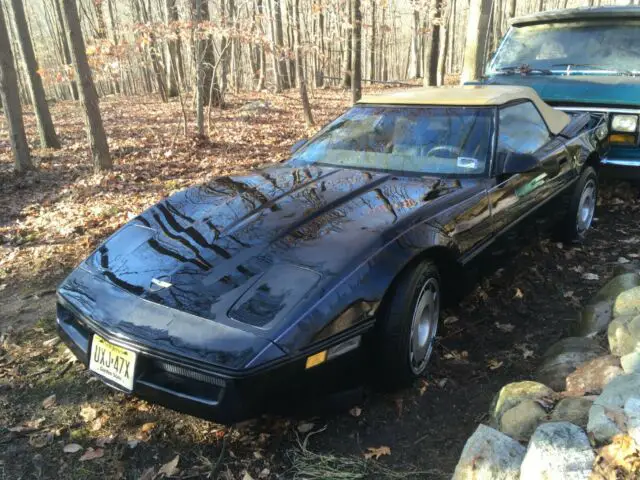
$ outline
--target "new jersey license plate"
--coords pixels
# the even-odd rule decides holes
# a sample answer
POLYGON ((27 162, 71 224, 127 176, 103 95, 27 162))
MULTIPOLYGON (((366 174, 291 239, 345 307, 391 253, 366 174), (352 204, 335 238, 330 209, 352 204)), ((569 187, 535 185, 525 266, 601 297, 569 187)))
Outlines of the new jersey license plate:
POLYGON ((136 357, 136 353, 112 344, 99 336, 94 334, 91 350, 89 369, 129 391, 133 391, 133 385, 136 357))

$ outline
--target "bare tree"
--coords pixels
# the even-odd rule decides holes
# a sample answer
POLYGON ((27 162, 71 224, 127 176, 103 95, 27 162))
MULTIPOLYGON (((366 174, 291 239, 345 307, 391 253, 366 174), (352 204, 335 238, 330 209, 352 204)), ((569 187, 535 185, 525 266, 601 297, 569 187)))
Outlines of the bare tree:
MULTIPOLYGON (((60 30, 61 43, 63 59, 65 65, 71 65, 72 63, 71 53, 69 47, 65 24, 60 4, 58 0, 53 0, 57 20, 60 30)), ((79 100, 79 96, 77 84, 76 80, 70 80, 70 89, 72 97, 75 101, 79 100)))
POLYGON ((112 168, 112 162, 100 112, 98 97, 87 58, 85 45, 81 30, 77 7, 76 0, 60 0, 65 22, 65 28, 67 32, 75 70, 80 86, 80 100, 83 106, 88 139, 93 160, 94 170, 99 171, 112 168))
POLYGON ((304 118, 307 126, 312 126, 314 123, 306 86, 306 82, 304 75, 302 60, 301 33, 301 26, 299 8, 299 0, 294 0, 294 43, 296 62, 296 72, 300 95, 303 108, 304 118))
POLYGON ((430 35, 429 40, 424 50, 425 52, 424 73, 423 82, 424 86, 434 86, 438 84, 438 60, 440 52, 441 32, 441 18, 442 0, 431 0, 429 10, 428 31, 430 35))
MULTIPOLYGON (((184 77, 184 73, 181 44, 179 37, 176 34, 176 38, 168 38, 167 43, 166 77, 168 86, 167 91, 168 97, 177 97, 179 85, 184 77)), ((168 25, 173 26, 179 19, 176 0, 166 0, 165 9, 166 7, 166 21, 168 25)))
POLYGON ((10 135, 10 140, 14 158, 15 171, 22 172, 33 168, 23 123, 21 106, 19 96, 19 92, 14 60, 3 10, 4 9, 0 8, 0 96, 7 121, 10 135))
POLYGON ((347 1, 347 7, 349 23, 350 26, 346 35, 345 44, 345 49, 343 58, 343 62, 342 87, 346 89, 351 87, 351 79, 352 57, 352 44, 353 40, 352 38, 353 32, 352 28, 353 22, 353 10, 351 1, 347 1))
POLYGON ((277 73, 280 79, 280 86, 284 89, 290 88, 290 83, 287 74, 287 62, 283 52, 284 46, 283 33, 281 0, 273 0, 272 5, 273 9, 275 42, 277 51, 275 53, 278 57, 278 71, 277 73))
POLYGON ((362 21, 361 4, 360 0, 352 0, 352 14, 353 47, 352 76, 352 100, 354 104, 361 98, 362 82, 362 53, 361 49, 362 37, 362 21))
POLYGON ((371 27, 370 46, 369 77, 370 80, 374 80, 376 77, 376 26, 376 0, 371 3, 371 27))
POLYGON ((28 85, 35 112, 37 123, 40 143, 43 148, 60 148, 60 143, 56 134, 52 119, 46 99, 45 93, 38 70, 39 70, 34 51, 26 19, 22 0, 11 0, 17 35, 27 75, 28 85))
POLYGON ((488 39, 488 30, 491 11, 491 0, 471 0, 467 29, 467 34, 464 57, 464 61, 461 79, 462 83, 481 77, 484 64, 488 39))

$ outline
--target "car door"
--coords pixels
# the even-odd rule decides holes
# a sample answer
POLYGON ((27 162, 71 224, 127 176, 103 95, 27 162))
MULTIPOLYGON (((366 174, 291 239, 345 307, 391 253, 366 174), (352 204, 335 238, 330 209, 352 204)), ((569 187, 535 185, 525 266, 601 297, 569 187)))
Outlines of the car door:
POLYGON ((527 101, 504 106, 499 109, 497 145, 493 174, 493 185, 489 191, 494 232, 498 235, 504 233, 517 234, 511 228, 523 220, 532 217, 532 213, 555 195, 566 181, 566 175, 570 174, 570 164, 567 151, 561 138, 552 135, 540 113, 532 102, 527 101), (530 171, 507 176, 501 174, 504 163, 514 153, 534 155, 538 160, 538 166, 530 171))

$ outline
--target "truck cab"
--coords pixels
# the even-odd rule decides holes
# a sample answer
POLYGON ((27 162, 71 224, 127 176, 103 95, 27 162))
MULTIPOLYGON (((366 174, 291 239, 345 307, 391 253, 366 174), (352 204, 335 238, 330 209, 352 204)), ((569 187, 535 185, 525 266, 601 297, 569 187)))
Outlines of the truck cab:
POLYGON ((602 173, 625 178, 640 178, 640 7, 629 6, 621 7, 604 7, 568 9, 544 12, 514 19, 489 64, 480 83, 498 85, 520 85, 533 87, 547 104, 568 113, 585 112, 607 116, 609 129, 608 150, 601 160, 602 173))

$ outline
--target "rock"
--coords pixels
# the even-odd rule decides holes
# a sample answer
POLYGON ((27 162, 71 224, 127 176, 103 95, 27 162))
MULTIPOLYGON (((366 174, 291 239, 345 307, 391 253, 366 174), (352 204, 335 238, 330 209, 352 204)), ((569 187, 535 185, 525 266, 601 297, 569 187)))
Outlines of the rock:
POLYGON ((452 480, 518 480, 520 473, 520 468, 526 449, 516 441, 498 431, 484 425, 479 425, 473 435, 467 440, 454 473, 452 480))
POLYGON ((505 434, 517 440, 527 440, 546 416, 546 412, 539 403, 533 400, 525 400, 504 412, 500 421, 500 431, 505 434))
POLYGON ((618 357, 611 355, 605 355, 588 361, 582 364, 572 373, 566 379, 566 391, 572 395, 583 395, 588 393, 595 394, 600 394, 605 386, 614 378, 619 375, 623 374, 618 357))
POLYGON ((606 441, 615 435, 623 432, 618 422, 616 422, 617 415, 623 408, 628 399, 633 397, 637 397, 640 390, 640 374, 629 374, 616 377, 607 385, 595 401, 590 410, 587 431, 592 434, 597 441, 602 442, 606 441))
POLYGON ((615 277, 608 282, 583 309, 578 322, 572 329, 571 334, 577 336, 592 336, 605 331, 609 323, 613 317, 613 305, 615 300, 621 293, 636 287, 640 286, 640 275, 637 273, 623 273, 615 277))
POLYGON ((547 356, 536 372, 534 379, 547 385, 557 391, 563 391, 566 387, 566 378, 577 369, 576 368, 586 362, 599 356, 603 353, 603 350, 596 342, 595 345, 586 343, 579 346, 575 344, 567 351, 560 351, 554 355, 547 356))
POLYGON ((633 260, 627 263, 618 263, 613 269, 613 275, 621 275, 629 273, 640 273, 640 262, 637 260, 633 260))
POLYGON ((627 421, 628 433, 637 445, 640 445, 640 396, 627 399, 624 406, 624 411, 627 421))
POLYGON ((640 286, 640 275, 637 273, 624 273, 612 278, 596 295, 593 300, 595 302, 606 300, 610 300, 612 302, 622 293, 635 287, 640 286))
POLYGON ((626 355, 636 350, 640 345, 640 315, 636 316, 623 316, 615 318, 609 325, 608 330, 608 335, 609 347, 612 354, 619 356, 626 355))
POLYGON ((557 342, 547 349, 543 355, 544 358, 552 357, 564 352, 580 352, 597 350, 601 348, 597 340, 592 338, 578 337, 568 337, 557 342))
POLYGON ((508 384, 503 387, 498 394, 494 397, 491 408, 491 417, 493 422, 499 426, 502 415, 508 410, 525 400, 533 400, 555 395, 554 391, 545 385, 534 381, 522 381, 508 384))
POLYGON ((550 420, 555 421, 565 421, 579 426, 582 428, 586 428, 588 421, 590 407, 592 406, 593 400, 581 397, 568 397, 561 400, 550 414, 550 420))
POLYGON ((621 292, 615 299, 613 311, 614 317, 629 315, 640 315, 640 286, 621 292))
POLYGON ((630 373, 640 373, 640 351, 635 351, 621 357, 620 360, 623 369, 625 373, 629 374, 630 373))
POLYGON ((612 306, 613 302, 610 300, 602 300, 602 301, 591 303, 585 306, 580 315, 578 322, 571 330, 571 334, 577 336, 582 336, 587 337, 595 335, 606 330, 612 318, 612 306))
POLYGON ((568 422, 550 422, 539 426, 532 436, 524 459, 521 465, 521 471, 520 480, 575 480, 582 479, 587 480, 590 476, 595 455, 591 447, 587 436, 581 428, 568 422))

